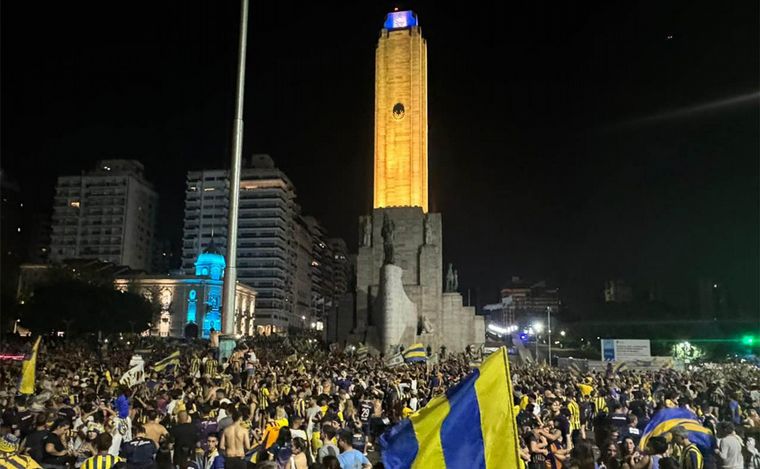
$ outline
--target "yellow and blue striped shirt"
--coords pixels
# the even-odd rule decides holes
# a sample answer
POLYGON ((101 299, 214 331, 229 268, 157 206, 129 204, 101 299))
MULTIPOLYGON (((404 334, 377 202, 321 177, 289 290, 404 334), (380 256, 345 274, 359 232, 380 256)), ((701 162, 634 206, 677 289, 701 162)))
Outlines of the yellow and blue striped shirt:
POLYGON ((119 457, 108 454, 102 455, 96 455, 92 457, 85 460, 81 465, 81 469, 109 469, 115 464, 123 460, 119 457))

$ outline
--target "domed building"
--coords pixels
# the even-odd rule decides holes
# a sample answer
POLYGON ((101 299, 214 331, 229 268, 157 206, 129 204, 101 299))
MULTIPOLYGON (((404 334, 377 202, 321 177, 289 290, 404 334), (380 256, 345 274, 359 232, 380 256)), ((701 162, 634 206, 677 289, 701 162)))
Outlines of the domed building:
MULTIPOLYGON (((208 338, 211 330, 221 331, 222 293, 226 261, 212 239, 206 248, 197 257, 195 263, 195 275, 142 275, 127 276, 114 280, 115 287, 122 291, 133 291, 144 296, 151 303, 155 304, 157 311, 150 331, 152 335, 181 337, 189 331, 197 330, 201 337, 208 338)), ((254 313, 256 294, 255 290, 249 286, 238 282, 236 288, 235 333, 239 335, 252 335, 254 331, 254 313)))

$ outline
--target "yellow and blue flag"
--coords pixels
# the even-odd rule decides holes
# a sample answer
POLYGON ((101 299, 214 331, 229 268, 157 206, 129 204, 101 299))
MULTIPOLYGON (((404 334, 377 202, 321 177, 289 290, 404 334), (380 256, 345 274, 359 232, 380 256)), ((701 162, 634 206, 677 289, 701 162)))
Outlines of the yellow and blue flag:
POLYGON ((640 441, 640 446, 643 450, 651 437, 658 436, 662 436, 677 427, 681 427, 687 432, 689 440, 698 446, 703 455, 712 453, 716 445, 716 441, 712 431, 701 424, 694 413, 684 408, 678 407, 672 408, 663 408, 656 413, 646 427, 640 441))
POLYGON ((408 363, 419 362, 427 362, 427 357, 426 350, 424 345, 420 343, 417 343, 412 345, 406 350, 403 353, 404 360, 408 363))
POLYGON ((29 358, 23 361, 22 366, 21 379, 19 387, 19 393, 27 395, 34 394, 35 388, 35 380, 36 362, 39 345, 41 340, 41 335, 36 340, 34 344, 29 358))
POLYGON ((164 370, 169 367, 177 367, 180 363, 180 351, 176 351, 171 354, 165 358, 155 363, 153 367, 154 371, 160 372, 164 370))
POLYGON ((519 447, 514 409, 514 401, 506 350, 503 346, 495 353, 489 356, 479 368, 445 394, 435 398, 422 409, 393 427, 381 436, 382 459, 385 467, 397 469, 491 469, 520 467, 519 447))

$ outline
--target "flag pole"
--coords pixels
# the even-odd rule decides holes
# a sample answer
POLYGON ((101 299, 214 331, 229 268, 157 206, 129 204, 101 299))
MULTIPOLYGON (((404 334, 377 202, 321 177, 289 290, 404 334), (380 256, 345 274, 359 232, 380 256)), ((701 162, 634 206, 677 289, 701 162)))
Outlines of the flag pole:
POLYGON ((240 36, 239 41, 238 69, 237 82, 231 169, 229 181, 229 198, 227 244, 226 258, 227 264, 224 278, 222 312, 222 332, 226 335, 231 335, 235 333, 236 285, 237 281, 236 262, 239 196, 239 192, 241 172, 241 160, 243 137, 243 118, 246 54, 248 18, 248 0, 241 0, 240 36))

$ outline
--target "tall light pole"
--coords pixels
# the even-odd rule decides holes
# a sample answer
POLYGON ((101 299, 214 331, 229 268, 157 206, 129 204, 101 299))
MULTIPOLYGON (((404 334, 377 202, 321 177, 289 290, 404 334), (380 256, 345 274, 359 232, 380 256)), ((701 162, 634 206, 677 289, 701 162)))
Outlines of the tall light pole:
POLYGON ((222 314, 222 332, 226 335, 232 335, 234 331, 234 320, 236 296, 236 255, 240 176, 241 176, 241 161, 243 137, 243 116, 246 56, 248 16, 248 0, 241 0, 241 9, 236 102, 234 123, 229 192, 228 225, 227 236, 226 271, 224 276, 222 314))
POLYGON ((552 357, 552 353, 551 330, 551 307, 547 305, 547 323, 548 345, 548 364, 551 368, 552 361, 551 359, 552 357))

